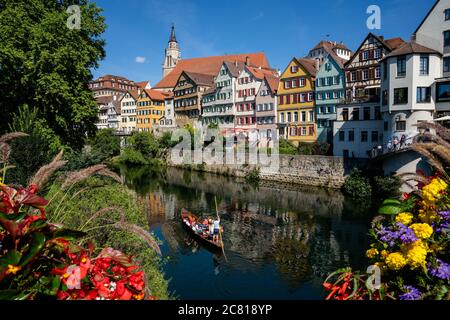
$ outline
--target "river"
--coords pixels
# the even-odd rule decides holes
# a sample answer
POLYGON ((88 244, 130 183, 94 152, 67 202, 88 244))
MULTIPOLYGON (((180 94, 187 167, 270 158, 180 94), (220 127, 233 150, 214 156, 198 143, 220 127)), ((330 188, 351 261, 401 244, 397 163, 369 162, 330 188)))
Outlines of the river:
POLYGON ((171 168, 158 172, 143 167, 132 169, 121 169, 129 187, 135 190, 145 201, 150 230, 162 240, 162 253, 167 261, 164 265, 165 278, 170 279, 169 288, 173 295, 180 299, 293 299, 308 300, 323 299, 325 295, 321 285, 327 274, 339 268, 350 266, 361 270, 367 267, 364 253, 368 246, 368 230, 373 211, 351 202, 338 191, 301 187, 282 188, 278 186, 252 186, 239 179, 171 168), (225 254, 211 252, 191 239, 182 227, 180 219, 181 208, 185 208, 197 214, 215 215, 215 198, 217 199, 224 232, 225 254))

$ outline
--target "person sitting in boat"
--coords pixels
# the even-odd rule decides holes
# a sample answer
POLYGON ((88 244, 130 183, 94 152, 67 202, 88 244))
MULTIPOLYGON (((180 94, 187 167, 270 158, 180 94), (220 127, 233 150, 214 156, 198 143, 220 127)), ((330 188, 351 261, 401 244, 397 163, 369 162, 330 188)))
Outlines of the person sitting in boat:
POLYGON ((214 230, 213 235, 213 241, 215 242, 219 242, 220 219, 219 217, 213 221, 214 230))

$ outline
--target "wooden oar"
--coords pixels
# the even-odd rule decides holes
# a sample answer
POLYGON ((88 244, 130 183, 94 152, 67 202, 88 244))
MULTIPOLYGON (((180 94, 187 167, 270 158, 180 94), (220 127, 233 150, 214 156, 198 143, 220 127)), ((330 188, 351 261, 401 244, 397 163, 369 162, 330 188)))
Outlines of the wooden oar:
MULTIPOLYGON (((226 261, 227 261, 227 258, 224 249, 224 245, 223 241, 222 234, 221 226, 219 224, 219 240, 221 243, 222 252, 224 256, 226 261)), ((220 220, 218 208, 216 196, 214 197, 215 201, 216 212, 218 220, 220 220)))

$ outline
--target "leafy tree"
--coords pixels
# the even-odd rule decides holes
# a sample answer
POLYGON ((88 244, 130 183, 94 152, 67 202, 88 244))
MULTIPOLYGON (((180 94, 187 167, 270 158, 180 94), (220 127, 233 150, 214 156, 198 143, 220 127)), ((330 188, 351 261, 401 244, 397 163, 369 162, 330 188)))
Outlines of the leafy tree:
POLYGON ((362 171, 356 168, 352 170, 352 171, 349 177, 347 178, 343 188, 344 193, 353 198, 360 199, 366 199, 371 198, 372 192, 372 187, 368 178, 364 177, 362 171))
POLYGON ((94 134, 97 117, 96 105, 88 85, 92 78, 91 69, 98 67, 98 62, 105 57, 104 42, 100 37, 107 27, 99 9, 94 3, 87 0, 1 0, 0 5, 0 107, 4 115, 0 119, 0 132, 8 131, 9 127, 8 121, 20 106, 27 105, 38 110, 38 117, 45 120, 49 128, 67 144, 77 149, 81 148, 84 142, 83 137, 94 134), (79 5, 81 17, 80 29, 71 29, 66 25, 71 13, 66 12, 70 5, 79 5))
POLYGON ((114 135, 114 129, 105 129, 103 130, 99 130, 94 137, 88 140, 88 144, 92 149, 92 151, 104 156, 105 159, 110 158, 116 156, 120 154, 120 137, 114 135))
POLYGON ((8 171, 7 177, 7 181, 23 185, 27 185, 27 179, 39 169, 43 165, 50 162, 53 157, 63 148, 59 139, 46 125, 45 121, 38 119, 38 112, 36 108, 32 109, 25 105, 20 107, 18 113, 14 115, 12 123, 10 126, 10 132, 24 132, 30 136, 14 140, 11 144, 11 154, 8 162, 16 167, 8 171))

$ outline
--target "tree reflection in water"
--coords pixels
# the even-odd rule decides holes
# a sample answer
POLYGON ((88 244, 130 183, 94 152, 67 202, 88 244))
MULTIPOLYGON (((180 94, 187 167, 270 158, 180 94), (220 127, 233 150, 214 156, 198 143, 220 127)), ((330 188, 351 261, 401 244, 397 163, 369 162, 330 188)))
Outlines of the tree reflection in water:
POLYGON ((328 272, 347 265, 359 268, 365 261, 363 255, 366 245, 366 235, 371 217, 361 214, 369 210, 346 201, 341 192, 313 188, 295 187, 291 189, 263 186, 254 188, 237 179, 168 168, 166 172, 138 177, 128 174, 127 183, 134 188, 139 183, 148 183, 136 189, 148 191, 143 196, 147 204, 150 227, 159 228, 165 254, 172 257, 166 268, 174 290, 185 293, 181 298, 225 298, 228 293, 234 298, 266 297, 271 298, 302 298, 303 291, 321 293, 320 281, 328 272), (209 252, 188 235, 181 225, 180 212, 183 207, 199 215, 215 215, 214 197, 219 201, 221 221, 224 228, 224 241, 227 259, 220 254, 209 252), (205 293, 193 293, 184 285, 186 278, 201 276, 205 293))

